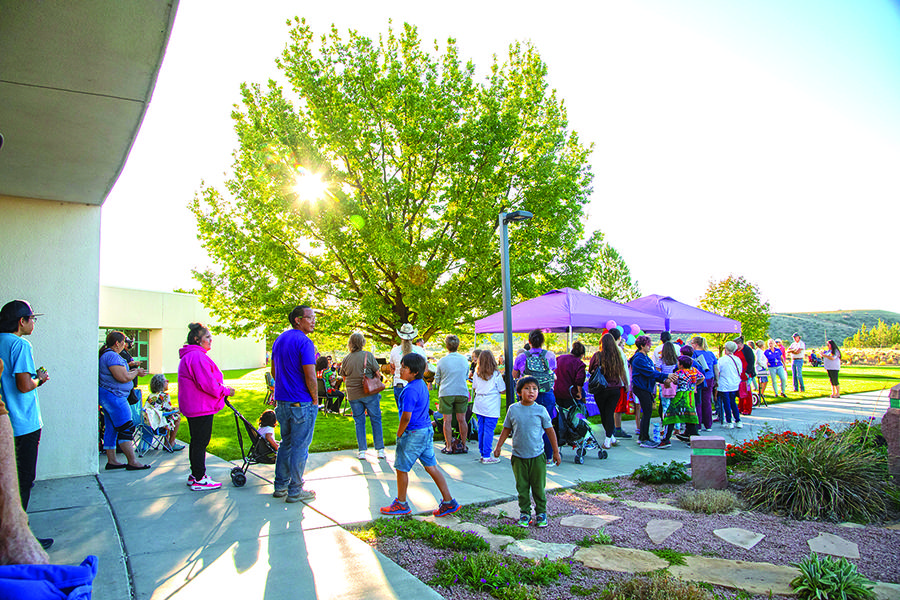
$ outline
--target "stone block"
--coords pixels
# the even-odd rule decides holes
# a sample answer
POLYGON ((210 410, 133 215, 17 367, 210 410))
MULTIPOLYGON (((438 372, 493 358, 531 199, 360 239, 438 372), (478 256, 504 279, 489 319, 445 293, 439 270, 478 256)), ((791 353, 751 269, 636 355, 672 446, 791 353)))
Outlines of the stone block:
POLYGON ((587 548, 580 548, 575 554, 574 559, 583 563, 586 567, 594 569, 630 573, 650 572, 660 569, 664 569, 670 566, 668 562, 647 551, 606 545, 595 545, 587 548))
POLYGON ((676 531, 683 527, 683 523, 681 521, 661 519, 654 519, 649 521, 645 528, 647 535, 654 544, 660 544, 676 531))
POLYGON ((820 554, 825 554, 852 559, 856 559, 860 558, 859 550, 857 544, 832 534, 822 532, 815 538, 808 540, 808 545, 811 551, 820 554))
POLYGON ((698 556, 685 556, 686 565, 672 565, 668 570, 671 575, 687 581, 698 581, 745 591, 751 594, 762 594, 793 595, 794 592, 790 585, 790 581, 799 574, 799 569, 762 562, 739 561, 698 556))
POLYGON ((725 438, 720 436, 691 436, 691 443, 692 454, 691 461, 692 482, 695 489, 726 489, 728 484, 725 451, 725 438))
POLYGON ((535 560, 546 558, 550 560, 555 560, 571 556, 576 547, 575 544, 542 542, 534 539, 522 539, 514 542, 505 547, 505 551, 510 554, 516 555, 535 560))
POLYGON ((598 529, 616 520, 621 518, 615 515, 594 515, 576 514, 563 517, 560 522, 560 526, 593 529, 598 529))
MULTIPOLYGON (((896 477, 900 477, 900 408, 896 408, 892 406, 886 412, 883 416, 881 425, 882 433, 887 443, 888 451, 888 465, 890 474, 896 477)), ((893 398, 892 403, 897 402, 893 398)))
POLYGON ((723 528, 712 531, 716 536, 732 544, 748 550, 751 549, 765 537, 765 535, 741 528, 723 528))

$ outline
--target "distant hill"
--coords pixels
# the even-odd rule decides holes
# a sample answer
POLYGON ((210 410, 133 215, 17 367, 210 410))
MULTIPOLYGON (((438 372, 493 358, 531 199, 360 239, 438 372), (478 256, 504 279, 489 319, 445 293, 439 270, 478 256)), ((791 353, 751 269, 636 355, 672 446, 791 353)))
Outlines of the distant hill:
POLYGON ((849 311, 780 313, 771 314, 769 333, 771 338, 780 338, 789 346, 793 332, 799 332, 806 344, 823 345, 827 339, 833 339, 841 346, 844 339, 856 333, 863 323, 868 328, 877 325, 879 318, 889 325, 900 322, 900 314, 888 311, 872 310, 853 310, 849 311))

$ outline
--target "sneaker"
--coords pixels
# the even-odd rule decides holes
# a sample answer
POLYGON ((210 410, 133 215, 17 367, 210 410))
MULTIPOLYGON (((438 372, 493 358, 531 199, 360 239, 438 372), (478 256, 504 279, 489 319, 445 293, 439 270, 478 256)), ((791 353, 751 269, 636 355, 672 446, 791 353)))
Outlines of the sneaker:
POLYGON ((605 449, 610 449, 612 445, 610 437, 606 437, 603 442, 602 447, 605 449))
POLYGON ((521 514, 517 522, 517 525, 522 528, 526 528, 529 527, 531 520, 530 515, 525 514, 521 514))
POLYGON ((619 428, 614 431, 614 435, 620 438, 625 439, 629 439, 633 437, 631 435, 626 433, 623 429, 619 428))
POLYGON ((734 428, 734 424, 730 422, 728 422, 723 426, 728 429, 732 429, 734 428))
POLYGON ((383 448, 377 451, 377 458, 380 459, 386 459, 386 454, 384 449, 383 448))
POLYGON ((297 494, 293 495, 289 495, 285 498, 287 503, 294 503, 298 502, 302 500, 314 500, 316 497, 316 492, 310 489, 301 489, 297 494))
POLYGON ((546 465, 549 466, 555 466, 555 463, 553 459, 550 459, 546 461, 546 465))
POLYGON ((288 490, 286 489, 275 489, 272 495, 275 498, 280 498, 284 497, 288 495, 288 490))
POLYGON ((438 508, 433 511, 433 515, 436 517, 443 517, 454 513, 460 510, 461 506, 459 504, 455 499, 451 499, 451 500, 447 502, 443 501, 439 504, 438 508))
POLYGON ((492 456, 482 458, 481 462, 484 464, 495 464, 500 462, 500 459, 492 456))
POLYGON ((195 483, 195 479, 193 475, 189 475, 188 479, 187 480, 187 486, 191 486, 195 483))
POLYGON ((545 513, 538 513, 535 518, 534 523, 537 527, 542 528, 548 527, 549 523, 547 517, 545 513))
POLYGON ((191 486, 191 490, 196 491, 200 491, 213 490, 217 489, 221 487, 221 483, 211 480, 208 476, 204 476, 202 479, 198 480, 195 479, 191 486))
POLYGON ((53 538, 36 538, 43 550, 49 550, 53 546, 54 540, 53 538))
POLYGON ((401 502, 396 498, 390 506, 380 508, 381 514, 392 516, 399 516, 412 514, 410 508, 407 502, 401 502))
POLYGON ((675 434, 675 437, 679 440, 685 443, 690 443, 690 437, 686 435, 682 434, 675 434))
POLYGON ((659 444, 650 440, 646 440, 646 441, 641 442, 640 441, 639 446, 643 448, 648 448, 653 449, 657 448, 659 444))
POLYGON ((671 443, 668 441, 664 441, 655 447, 658 449, 666 449, 671 448, 671 443))
POLYGON ((740 421, 736 423, 736 427, 739 428, 743 428, 743 422, 740 422, 740 421))
POLYGON ((358 454, 358 459, 361 460, 365 460, 366 456, 366 452, 364 451, 359 451, 358 454))

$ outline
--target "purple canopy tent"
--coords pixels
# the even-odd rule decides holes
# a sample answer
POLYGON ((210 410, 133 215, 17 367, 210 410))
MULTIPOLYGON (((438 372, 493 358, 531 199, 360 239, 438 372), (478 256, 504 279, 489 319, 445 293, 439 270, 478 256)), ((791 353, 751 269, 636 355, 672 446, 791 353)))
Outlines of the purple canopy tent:
MULTIPOLYGON (((637 324, 646 331, 661 331, 665 320, 660 316, 595 296, 570 288, 562 288, 548 292, 541 296, 517 304, 512 307, 512 332, 527 332, 536 329, 553 332, 586 332, 603 330, 608 320, 614 320, 619 324, 626 325, 637 324)), ((503 332, 503 313, 501 311, 475 321, 475 333, 496 333, 503 332)))
POLYGON ((645 326, 640 322, 644 331, 654 333, 665 331, 681 333, 733 333, 738 334, 742 331, 740 322, 675 300, 669 296, 649 295, 629 302, 625 305, 637 310, 656 315, 664 319, 663 328, 658 328, 654 325, 645 326))

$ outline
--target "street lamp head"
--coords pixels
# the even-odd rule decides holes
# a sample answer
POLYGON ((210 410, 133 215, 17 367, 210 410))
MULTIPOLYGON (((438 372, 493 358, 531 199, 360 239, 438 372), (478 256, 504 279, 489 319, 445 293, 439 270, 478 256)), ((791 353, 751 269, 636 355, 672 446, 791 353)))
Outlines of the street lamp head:
POLYGON ((503 221, 507 223, 519 221, 523 221, 533 218, 533 213, 523 210, 518 210, 513 212, 507 213, 503 221))

